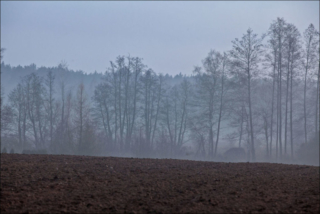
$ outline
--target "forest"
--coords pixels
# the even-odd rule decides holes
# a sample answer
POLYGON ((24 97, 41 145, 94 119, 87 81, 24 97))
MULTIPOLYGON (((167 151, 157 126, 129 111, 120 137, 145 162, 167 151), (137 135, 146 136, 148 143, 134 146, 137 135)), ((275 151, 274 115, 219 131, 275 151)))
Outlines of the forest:
MULTIPOLYGON (((1 63, 1 152, 21 153, 30 150, 51 154, 89 155, 152 158, 178 158, 200 160, 223 161, 225 152, 232 148, 244 148, 246 155, 246 161, 319 163, 319 80, 320 76, 319 39, 319 31, 312 23, 301 33, 294 24, 288 23, 284 18, 277 18, 270 25, 265 34, 259 36, 250 28, 242 35, 231 42, 230 49, 222 53, 213 49, 202 59, 201 66, 194 66, 192 76, 161 74, 166 71, 155 71, 143 62, 143 58, 122 55, 110 62, 104 74, 96 73, 86 74, 81 71, 71 71, 65 61, 55 67, 17 66, 1 63)), ((1 58, 5 60, 5 51, 1 48, 1 58)))

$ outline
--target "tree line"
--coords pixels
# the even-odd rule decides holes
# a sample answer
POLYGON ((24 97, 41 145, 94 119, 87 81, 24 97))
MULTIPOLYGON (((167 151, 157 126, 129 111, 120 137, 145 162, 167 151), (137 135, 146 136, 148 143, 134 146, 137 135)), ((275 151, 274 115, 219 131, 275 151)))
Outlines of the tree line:
POLYGON ((203 60, 201 66, 195 66, 191 77, 184 77, 177 83, 168 80, 168 76, 156 73, 143 62, 142 57, 120 56, 111 62, 100 82, 95 87, 91 97, 86 91, 87 84, 80 83, 75 90, 66 90, 67 83, 63 79, 57 82, 55 73, 49 70, 44 78, 33 72, 22 78, 18 85, 8 94, 6 104, 1 103, 1 144, 13 145, 21 150, 30 148, 45 149, 54 154, 107 155, 124 155, 142 157, 181 157, 190 152, 186 150, 186 145, 193 145, 192 156, 200 159, 214 160, 219 158, 219 147, 232 146, 243 147, 247 151, 248 159, 254 161, 259 159, 270 160, 294 159, 296 151, 301 143, 307 143, 319 134, 319 32, 312 24, 301 34, 295 25, 288 23, 282 18, 277 18, 270 26, 266 34, 259 36, 250 29, 240 38, 233 39, 231 50, 222 53, 212 49, 203 60))

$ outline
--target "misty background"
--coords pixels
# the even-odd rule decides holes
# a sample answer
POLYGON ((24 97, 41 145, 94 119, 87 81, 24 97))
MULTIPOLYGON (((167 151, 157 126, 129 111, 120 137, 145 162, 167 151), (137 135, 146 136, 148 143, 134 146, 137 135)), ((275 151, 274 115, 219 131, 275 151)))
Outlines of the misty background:
POLYGON ((118 156, 172 158, 225 161, 268 161, 318 164, 319 156, 319 2, 1 2, 1 150, 13 150, 20 153, 24 150, 35 150, 55 154, 105 155, 118 156))

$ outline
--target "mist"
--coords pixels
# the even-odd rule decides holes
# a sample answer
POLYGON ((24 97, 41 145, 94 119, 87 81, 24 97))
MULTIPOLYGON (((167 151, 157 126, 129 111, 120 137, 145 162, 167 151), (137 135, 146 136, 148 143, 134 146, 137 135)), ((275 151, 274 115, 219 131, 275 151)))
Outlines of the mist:
MULTIPOLYGON (((73 41, 65 39, 62 46, 48 35, 54 28, 63 35, 72 32, 61 26, 42 27, 42 21, 31 26, 40 31, 31 33, 26 31, 27 38, 42 31, 45 38, 31 48, 16 34, 9 39, 9 31, 17 33, 18 25, 8 26, 12 21, 24 23, 15 13, 8 16, 9 8, 15 8, 9 3, 1 3, 5 21, 0 31, 5 40, 1 44, 1 153, 48 154, 181 159, 223 162, 265 162, 295 164, 319 165, 319 80, 320 76, 319 45, 319 19, 310 18, 292 23, 285 18, 292 16, 288 13, 255 23, 247 17, 242 19, 242 25, 231 25, 207 44, 205 38, 214 33, 203 25, 196 27, 199 17, 188 24, 180 21, 187 19, 184 14, 166 28, 169 21, 158 19, 153 20, 159 27, 158 31, 143 21, 139 27, 140 14, 132 12, 138 31, 128 27, 130 39, 121 31, 125 26, 126 16, 117 23, 115 11, 108 14, 117 25, 108 24, 103 30, 113 35, 107 40, 111 52, 97 48, 101 45, 100 23, 94 23, 88 32, 80 27, 80 22, 74 22, 72 33, 73 41), (86 57, 79 53, 80 44, 85 44, 86 57), (187 35, 199 30, 199 39, 187 35), (148 40, 149 46, 139 44, 139 40, 148 40), (158 35, 144 37, 145 32, 158 35), (44 47, 52 52, 41 52, 44 47), (169 34, 162 34, 165 29, 169 30, 169 34), (160 55, 153 54, 159 49, 160 55), (73 46, 78 52, 72 52, 73 46), (181 26, 178 30, 173 26, 181 26), (16 40, 18 45, 12 45, 16 40)), ((31 19, 48 17, 38 11, 31 19)), ((86 21, 78 15, 69 19, 86 21)), ((115 3, 103 2, 113 8, 117 8, 115 3)), ((132 4, 120 3, 122 10, 132 4)), ((64 8, 63 14, 74 13, 64 8)), ((99 8, 94 5, 94 9, 101 16, 99 8)), ((85 4, 81 3, 78 9, 83 10, 85 4)), ((143 7, 154 4, 148 1, 143 7)), ((220 30, 227 24, 220 23, 220 30)), ((159 7, 158 13, 165 9, 159 7)), ((146 17, 151 16, 147 10, 146 17)), ((221 7, 220 1, 216 6, 221 7)))

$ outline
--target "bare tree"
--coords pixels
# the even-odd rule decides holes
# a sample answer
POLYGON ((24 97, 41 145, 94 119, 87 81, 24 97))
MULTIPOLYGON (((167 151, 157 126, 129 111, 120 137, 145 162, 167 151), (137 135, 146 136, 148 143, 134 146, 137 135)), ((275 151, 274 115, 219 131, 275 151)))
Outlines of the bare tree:
POLYGON ((317 33, 313 25, 314 24, 310 24, 308 28, 305 30, 304 35, 304 40, 305 44, 304 55, 303 65, 305 72, 304 83, 305 81, 304 88, 304 126, 305 138, 305 142, 308 142, 307 133, 307 105, 306 107, 307 100, 306 102, 307 97, 306 92, 307 94, 307 85, 308 71, 314 68, 316 60, 317 44, 319 42, 317 39, 317 33))
POLYGON ((154 72, 150 69, 148 69, 141 78, 143 94, 142 96, 143 106, 142 104, 143 114, 143 119, 144 123, 143 123, 145 134, 146 141, 143 149, 145 152, 151 150, 153 145, 153 140, 154 132, 157 128, 157 122, 159 114, 160 103, 163 94, 162 90, 163 80, 157 77, 154 72))
MULTIPOLYGON (((0 124, 1 136, 1 141, 2 147, 5 143, 6 144, 7 139, 6 141, 7 136, 5 135, 9 135, 12 130, 12 126, 14 126, 14 121, 16 112, 15 112, 13 107, 10 105, 4 105, 1 103, 1 118, 0 124)), ((1 91, 1 102, 4 100, 3 93, 3 91, 1 91)), ((21 142, 19 140, 19 146, 21 142)))
MULTIPOLYGON (((320 94, 319 90, 320 80, 320 44, 318 41, 318 48, 317 55, 318 61, 317 59, 318 67, 318 72, 316 72, 317 85, 316 92, 316 99, 315 112, 316 117, 315 120, 315 133, 319 132, 318 126, 319 124, 319 106, 320 94)), ((318 38, 320 38, 320 34, 318 31, 318 38)))
MULTIPOLYGON (((301 47, 300 46, 300 34, 297 28, 292 24, 288 24, 282 19, 278 19, 271 27, 273 35, 273 39, 277 41, 276 47, 279 52, 279 56, 277 57, 278 65, 284 67, 278 69, 278 102, 279 100, 277 112, 280 118, 279 129, 280 134, 278 135, 280 143, 280 159, 282 155, 282 134, 281 130, 282 124, 281 117, 282 119, 282 101, 281 97, 284 91, 285 93, 285 108, 284 131, 284 154, 287 155, 288 133, 289 94, 289 88, 291 81, 289 80, 295 76, 291 74, 293 71, 299 64, 300 60, 300 56, 299 52, 301 47), (281 82, 285 80, 286 87, 285 91, 281 86, 281 82), (282 81, 282 77, 281 73, 285 73, 286 78, 282 81)), ((290 106, 291 110, 292 110, 292 105, 290 106)))
MULTIPOLYGON (((1 90, 0 99, 0 108, 2 111, 3 100, 3 96, 4 92, 3 94, 4 89, 2 88, 1 81, 0 82, 0 92, 1 90)), ((3 53, 5 50, 5 48, 1 48, 0 51, 0 59, 1 61, 3 57, 3 53)), ((1 129, 2 123, 1 125, 0 123, 0 131, 1 129)), ((1 76, 1 72, 0 70, 0 74, 1 76)), ((1 115, 0 113, 0 117, 1 119, 1 115)))
POLYGON ((78 135, 78 147, 80 154, 84 154, 86 152, 84 151, 85 145, 83 144, 88 143, 84 141, 84 131, 86 123, 87 119, 88 121, 89 107, 87 101, 87 96, 85 92, 84 84, 82 83, 78 86, 77 97, 75 107, 75 123, 78 135))
POLYGON ((59 123, 60 127, 60 138, 59 140, 63 143, 64 143, 65 137, 65 128, 64 130, 65 126, 65 84, 63 80, 60 84, 61 96, 61 112, 60 116, 61 114, 60 125, 59 123))
POLYGON ((25 84, 26 100, 26 102, 28 117, 31 122, 36 148, 40 148, 44 147, 45 142, 44 133, 45 124, 44 109, 44 101, 45 89, 43 85, 43 79, 36 74, 34 73, 33 73, 27 76, 26 76, 24 80, 25 84))
POLYGON ((277 128, 276 149, 276 158, 278 158, 278 148, 280 148, 280 160, 282 157, 282 89, 283 57, 285 49, 285 42, 287 30, 287 25, 286 21, 282 18, 277 18, 271 25, 269 29, 269 34, 271 37, 271 42, 272 40, 277 50, 277 57, 275 61, 277 65, 278 74, 277 75, 277 128))
POLYGON ((63 145, 66 149, 67 150, 63 152, 74 154, 75 152, 75 136, 73 123, 72 118, 72 113, 74 110, 72 95, 71 91, 69 91, 66 97, 65 109, 64 112, 65 112, 64 119, 64 126, 63 124, 64 130, 64 138, 63 136, 64 141, 64 145, 63 145))
POLYGON ((139 108, 140 100, 141 102, 142 87, 141 78, 146 66, 142 62, 142 58, 127 57, 119 56, 115 62, 111 62, 110 66, 104 76, 104 81, 96 87, 93 99, 95 102, 95 118, 103 128, 108 144, 109 149, 114 149, 117 145, 119 150, 128 152, 131 146, 132 136, 136 127, 139 108))
POLYGON ((246 84, 246 77, 241 69, 232 63, 230 63, 230 73, 233 79, 227 78, 230 86, 228 86, 232 88, 231 93, 230 105, 228 105, 228 113, 230 114, 229 121, 229 126, 237 129, 232 133, 227 135, 230 140, 238 138, 238 146, 242 148, 242 141, 244 140, 244 136, 246 131, 245 126, 248 122, 247 111, 247 91, 245 86, 246 84))
POLYGON ((203 61, 203 70, 199 67, 194 68, 194 72, 196 75, 197 89, 196 93, 197 97, 198 108, 200 109, 199 116, 199 122, 203 124, 203 129, 206 129, 208 132, 208 137, 207 137, 209 145, 209 150, 208 154, 212 159, 214 156, 214 126, 216 122, 215 118, 215 114, 218 110, 219 107, 215 106, 216 95, 218 90, 218 84, 219 74, 221 67, 221 55, 218 51, 211 50, 208 55, 203 61))
POLYGON ((47 109, 50 126, 49 125, 50 133, 50 146, 53 147, 53 133, 54 117, 53 119, 54 113, 54 92, 55 92, 54 87, 54 83, 55 77, 51 70, 49 71, 46 78, 45 83, 47 87, 48 91, 48 96, 47 101, 48 105, 48 109, 47 109))
POLYGON ((14 119, 17 126, 19 145, 23 148, 21 149, 25 149, 26 140, 27 122, 27 113, 26 102, 26 98, 24 90, 24 87, 20 82, 15 89, 9 94, 9 102, 11 107, 12 107, 14 114, 14 119))
POLYGON ((170 153, 171 157, 179 154, 181 150, 183 143, 184 145, 185 134, 187 130, 187 124, 190 105, 190 99, 192 95, 191 87, 191 83, 185 79, 178 85, 173 86, 170 90, 168 90, 164 99, 162 110, 163 120, 166 130, 169 134, 170 149, 170 153))
POLYGON ((130 60, 129 65, 132 71, 131 79, 129 81, 129 86, 127 94, 127 97, 126 97, 129 101, 127 113, 128 114, 127 119, 127 123, 126 140, 127 148, 130 146, 129 143, 131 140, 133 134, 137 119, 138 115, 138 103, 140 99, 141 89, 140 78, 146 66, 142 63, 142 59, 137 57, 132 57, 130 60))
POLYGON ((218 145, 220 133, 220 129, 221 121, 223 114, 224 111, 222 110, 226 108, 225 104, 225 100, 226 100, 224 96, 225 96, 226 91, 225 87, 225 83, 226 75, 229 63, 229 60, 226 53, 224 53, 224 54, 220 56, 221 64, 220 73, 219 71, 220 83, 220 92, 219 109, 218 124, 216 140, 215 147, 214 156, 216 156, 217 152, 218 145))
MULTIPOLYGON (((275 89, 275 85, 277 81, 276 71, 277 69, 277 63, 278 51, 277 42, 275 38, 273 37, 272 36, 270 40, 268 40, 268 44, 267 46, 271 51, 271 53, 266 54, 266 62, 267 62, 266 66, 272 68, 272 72, 270 75, 272 78, 273 83, 272 90, 271 112, 270 132, 270 144, 269 155, 271 158, 272 154, 272 150, 273 134, 274 114, 274 105, 275 89)), ((278 131, 278 126, 277 129, 278 131)))
POLYGON ((266 78, 262 80, 256 80, 260 82, 259 83, 255 90, 255 94, 254 99, 257 104, 256 105, 255 117, 257 118, 261 118, 261 120, 257 122, 256 128, 256 134, 259 135, 263 136, 264 135, 266 146, 266 158, 269 159, 270 157, 270 150, 272 149, 270 140, 271 136, 270 127, 271 129, 271 116, 272 112, 270 104, 271 103, 273 98, 274 98, 274 94, 272 89, 274 86, 274 81, 269 79, 270 78, 266 78))
POLYGON ((287 45, 286 49, 287 75, 287 80, 286 101, 285 126, 285 153, 286 155, 287 139, 287 122, 288 104, 289 94, 290 96, 290 136, 291 154, 291 158, 293 158, 293 79, 295 75, 294 72, 300 65, 301 55, 300 57, 301 49, 300 38, 300 34, 298 30, 294 25, 290 24, 288 26, 288 31, 286 37, 288 38, 286 39, 287 45), (289 84, 290 86, 290 95, 289 92, 289 84))
POLYGON ((252 30, 248 29, 246 34, 244 34, 241 40, 237 39, 233 40, 233 48, 230 52, 231 59, 232 59, 234 64, 246 74, 247 78, 247 83, 248 99, 247 101, 249 105, 249 119, 250 123, 251 145, 251 150, 252 160, 255 161, 254 137, 254 133, 252 121, 252 114, 251 91, 251 80, 253 76, 255 76, 258 69, 258 65, 261 61, 262 51, 262 41, 264 37, 258 38, 257 34, 254 34, 252 30))

